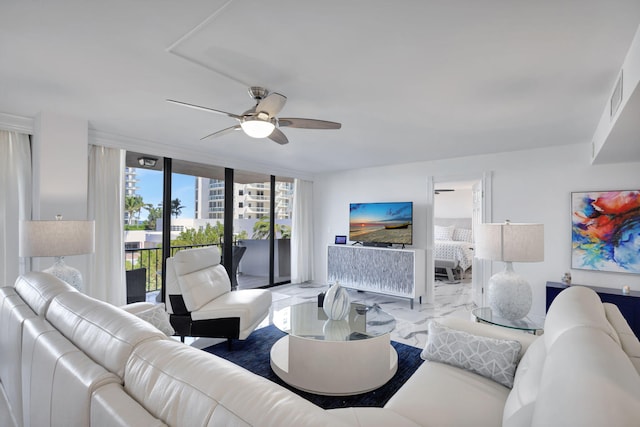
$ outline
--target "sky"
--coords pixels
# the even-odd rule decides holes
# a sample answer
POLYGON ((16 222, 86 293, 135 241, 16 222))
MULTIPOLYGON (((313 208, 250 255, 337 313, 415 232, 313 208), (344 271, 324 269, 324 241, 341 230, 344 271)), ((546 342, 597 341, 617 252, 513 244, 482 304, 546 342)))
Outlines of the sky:
MULTIPOLYGON (((162 203, 163 185, 163 172, 138 168, 136 169, 137 185, 138 189, 135 194, 142 196, 144 203, 149 203, 156 207, 162 203)), ((172 191, 171 200, 177 198, 181 201, 181 205, 185 206, 180 214, 179 218, 195 218, 195 182, 196 178, 192 176, 177 174, 172 175, 172 191)), ((146 210, 141 213, 141 220, 146 220, 146 210)))

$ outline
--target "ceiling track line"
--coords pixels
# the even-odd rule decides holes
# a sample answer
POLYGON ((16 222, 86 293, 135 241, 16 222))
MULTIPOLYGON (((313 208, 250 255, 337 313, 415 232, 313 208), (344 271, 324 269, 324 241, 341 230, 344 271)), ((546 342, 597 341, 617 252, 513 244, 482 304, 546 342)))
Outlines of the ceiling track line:
POLYGON ((185 54, 181 53, 177 50, 181 44, 192 37, 199 32, 205 27, 214 19, 218 17, 234 0, 228 0, 226 3, 201 22, 178 39, 165 49, 165 51, 195 65, 199 66, 239 84, 245 87, 252 86, 247 82, 242 81, 236 78, 195 59, 190 57, 185 54))
POLYGON ((191 37, 198 32, 204 27, 209 24, 209 22, 218 16, 227 6, 231 4, 235 0, 228 0, 226 3, 200 23, 186 33, 168 47, 167 46, 166 51, 173 53, 173 51, 178 45, 183 43, 186 40, 191 37))
POLYGON ((168 52, 178 57, 187 61, 188 62, 206 69, 243 86, 244 88, 252 86, 252 85, 246 82, 240 80, 221 71, 211 67, 203 62, 199 61, 188 56, 174 51, 175 52, 168 52))

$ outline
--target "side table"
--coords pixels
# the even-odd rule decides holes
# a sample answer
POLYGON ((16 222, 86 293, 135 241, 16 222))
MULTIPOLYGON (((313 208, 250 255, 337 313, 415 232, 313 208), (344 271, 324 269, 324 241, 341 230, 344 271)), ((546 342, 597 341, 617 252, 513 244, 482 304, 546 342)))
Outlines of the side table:
POLYGON ((493 314, 491 308, 487 307, 481 307, 472 310, 472 314, 476 319, 477 322, 490 324, 507 328, 519 330, 537 335, 543 335, 543 327, 526 318, 518 320, 510 320, 499 317, 493 314))

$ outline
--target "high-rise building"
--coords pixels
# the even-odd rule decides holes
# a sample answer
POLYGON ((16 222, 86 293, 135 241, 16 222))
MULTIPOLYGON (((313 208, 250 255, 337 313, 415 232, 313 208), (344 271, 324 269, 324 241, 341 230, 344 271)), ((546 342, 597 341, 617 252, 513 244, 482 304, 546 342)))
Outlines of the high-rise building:
POLYGON ((137 185, 136 168, 126 167, 124 175, 125 175, 125 196, 131 196, 135 195, 138 188, 137 185))
MULTIPOLYGON (((269 182, 242 184, 234 183, 233 199, 234 212, 233 219, 259 219, 270 214, 271 191, 269 182)), ((196 181, 195 213, 196 219, 223 219, 224 212, 225 184, 223 180, 219 180, 199 177, 196 181)), ((277 181, 276 185, 275 204, 275 215, 278 220, 291 219, 292 211, 293 183, 277 181)))
MULTIPOLYGON (((138 181, 136 175, 136 168, 126 167, 124 172, 125 184, 125 197, 131 196, 135 196, 138 189, 137 185, 138 181)), ((124 211, 124 223, 129 225, 129 212, 124 211)))

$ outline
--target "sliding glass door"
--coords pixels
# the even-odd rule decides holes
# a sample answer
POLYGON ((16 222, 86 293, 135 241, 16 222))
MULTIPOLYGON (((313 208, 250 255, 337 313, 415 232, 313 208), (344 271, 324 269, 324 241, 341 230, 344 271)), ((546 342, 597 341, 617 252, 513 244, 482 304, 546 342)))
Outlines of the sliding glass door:
POLYGON ((147 219, 141 219, 139 211, 132 211, 128 219, 135 225, 145 228, 137 243, 127 238, 127 258, 135 261, 128 261, 127 270, 142 266, 140 262, 146 255, 129 254, 135 247, 148 249, 147 276, 147 291, 152 292, 162 288, 162 257, 172 256, 176 251, 188 248, 214 245, 219 247, 225 267, 229 273, 233 288, 255 288, 290 282, 290 243, 293 190, 293 180, 245 171, 129 152, 127 156, 129 178, 128 190, 142 206, 141 210, 147 214, 147 219))

